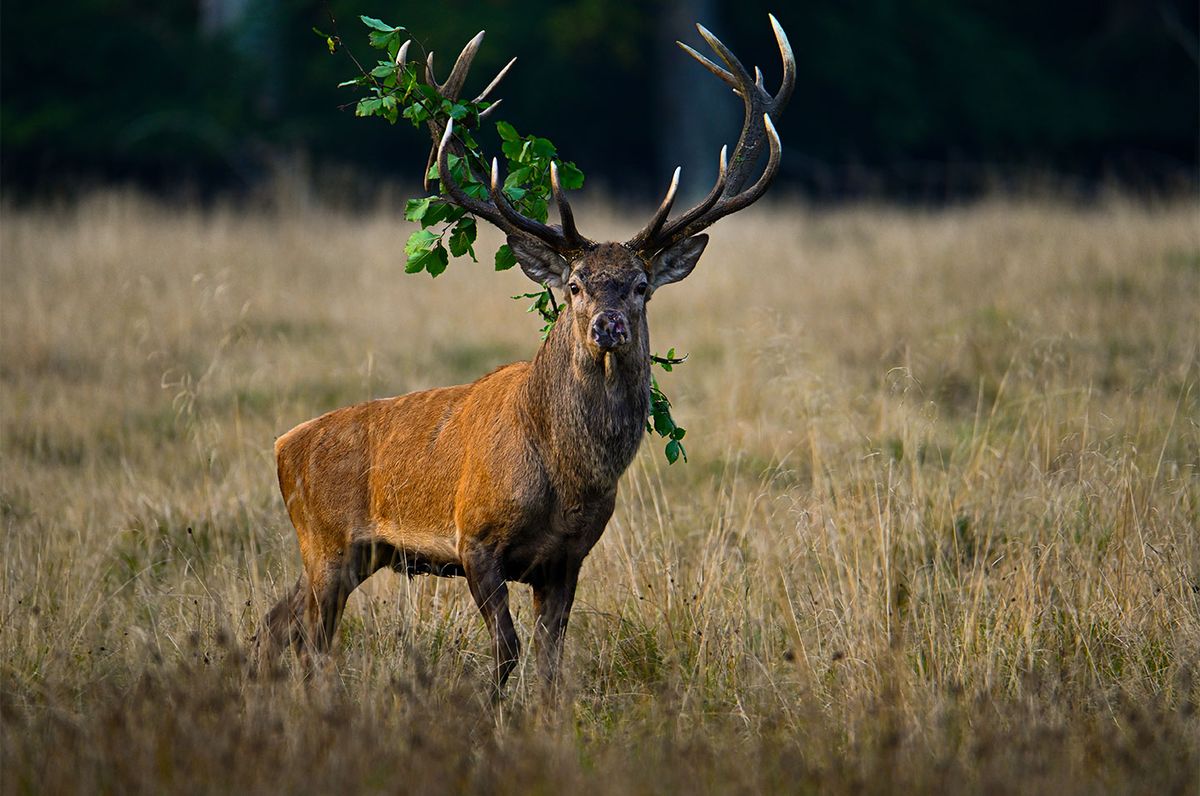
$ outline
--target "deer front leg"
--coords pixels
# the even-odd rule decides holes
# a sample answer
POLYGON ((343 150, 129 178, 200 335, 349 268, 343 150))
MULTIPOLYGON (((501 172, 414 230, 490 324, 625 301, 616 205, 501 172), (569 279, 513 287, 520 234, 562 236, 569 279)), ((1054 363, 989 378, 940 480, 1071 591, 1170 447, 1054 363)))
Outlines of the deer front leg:
POLYGON ((494 655, 493 700, 499 700, 503 688, 518 660, 520 645, 509 609, 508 590, 507 585, 500 571, 499 563, 490 552, 476 548, 467 552, 462 558, 465 573, 471 593, 491 634, 494 655))
POLYGON ((544 689, 553 694, 557 688, 564 639, 576 589, 579 566, 570 566, 565 572, 557 573, 551 578, 534 586, 533 593, 536 616, 535 638, 537 649, 537 660, 538 670, 544 689))

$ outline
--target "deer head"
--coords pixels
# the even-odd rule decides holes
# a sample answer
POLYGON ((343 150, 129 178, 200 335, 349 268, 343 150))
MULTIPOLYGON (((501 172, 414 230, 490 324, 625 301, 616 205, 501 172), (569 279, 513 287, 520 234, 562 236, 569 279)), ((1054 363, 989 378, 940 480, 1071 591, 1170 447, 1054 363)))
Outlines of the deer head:
POLYGON ((657 287, 683 279, 694 268, 708 240, 707 235, 697 235, 683 240, 649 259, 621 244, 613 243, 597 245, 570 262, 553 249, 538 241, 511 235, 508 242, 526 275, 533 281, 563 291, 567 319, 577 343, 598 358, 611 351, 618 351, 637 343, 640 351, 648 342, 645 326, 646 305, 657 287))

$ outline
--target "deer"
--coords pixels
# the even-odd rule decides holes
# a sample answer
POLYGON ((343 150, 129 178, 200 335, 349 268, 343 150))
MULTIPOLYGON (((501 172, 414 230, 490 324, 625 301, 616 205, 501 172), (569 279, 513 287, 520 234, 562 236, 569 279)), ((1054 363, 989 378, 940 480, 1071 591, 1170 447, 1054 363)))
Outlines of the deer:
MULTIPOLYGON (((551 189, 561 222, 554 226, 520 215, 506 198, 497 161, 492 160, 488 196, 470 195, 454 180, 447 158, 463 150, 452 121, 430 123, 433 151, 448 200, 503 232, 525 276, 562 294, 560 315, 531 360, 505 365, 473 382, 369 401, 331 411, 288 430, 274 444, 280 492, 297 535, 303 567, 295 586, 264 616, 255 639, 257 665, 274 665, 287 647, 295 647, 306 667, 329 651, 349 594, 376 571, 387 567, 405 575, 463 576, 491 637, 491 693, 498 700, 519 659, 520 645, 509 606, 509 582, 532 587, 538 678, 554 692, 567 628, 583 562, 602 535, 615 509, 619 481, 640 447, 650 406, 651 365, 647 305, 656 291, 691 274, 710 239, 701 230, 760 199, 779 172, 782 148, 773 120, 783 111, 794 88, 796 65, 787 36, 773 15, 769 17, 783 63, 781 87, 773 95, 766 90, 761 69, 752 76, 728 47, 701 25, 696 27, 721 64, 679 41, 678 45, 742 99, 745 119, 731 159, 722 147, 715 185, 695 206, 671 218, 682 169, 676 167, 663 200, 644 227, 626 242, 595 242, 581 235, 558 177, 557 164, 551 164, 551 189), (766 167, 754 178, 764 154, 766 167)), ((462 50, 446 82, 436 82, 430 53, 425 80, 447 99, 457 99, 483 37, 482 31, 462 50)), ((484 92, 485 96, 512 66, 511 60, 484 92)))

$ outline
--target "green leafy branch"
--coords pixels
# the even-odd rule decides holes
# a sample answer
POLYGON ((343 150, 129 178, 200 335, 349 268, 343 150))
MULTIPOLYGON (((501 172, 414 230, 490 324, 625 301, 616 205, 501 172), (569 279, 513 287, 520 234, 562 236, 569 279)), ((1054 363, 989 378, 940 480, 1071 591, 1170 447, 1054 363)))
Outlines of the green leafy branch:
MULTIPOLYGON (((672 464, 681 457, 687 463, 687 455, 682 440, 686 434, 686 429, 676 424, 670 412, 671 402, 660 388, 656 378, 651 378, 651 397, 650 416, 647 422, 647 431, 658 433, 660 437, 668 439, 664 452, 669 464, 672 464)), ((675 366, 683 363, 687 356, 676 358, 675 349, 671 347, 665 357, 652 356, 652 362, 660 367, 666 372, 671 372, 675 366)))
POLYGON ((557 320, 560 311, 552 292, 548 286, 544 286, 542 291, 521 294, 511 297, 516 300, 527 299, 535 299, 529 306, 526 312, 539 314, 544 324, 540 331, 541 340, 545 340, 557 320))
MULTIPOLYGON (((379 116, 394 124, 404 118, 417 127, 431 122, 442 130, 451 119, 464 155, 447 155, 448 176, 468 195, 481 201, 489 199, 489 189, 475 174, 489 174, 488 162, 472 132, 479 129, 482 116, 493 103, 450 100, 421 79, 419 62, 409 60, 402 41, 407 30, 368 16, 359 17, 368 30, 368 44, 385 55, 368 70, 347 50, 360 75, 339 85, 367 90, 354 104, 356 117, 379 116)), ((469 256, 477 262, 474 246, 478 230, 476 219, 451 201, 437 163, 432 163, 425 178, 439 181, 439 194, 407 200, 404 218, 421 226, 409 236, 405 246, 406 273, 428 272, 432 278, 446 271, 451 257, 469 256)), ((507 176, 501 191, 518 212, 538 222, 547 222, 551 195, 550 164, 557 163, 560 183, 564 189, 579 189, 584 184, 584 174, 573 162, 559 160, 556 146, 546 138, 520 135, 511 124, 498 120, 495 125, 506 164, 507 176)), ((667 397, 652 377, 650 414, 646 430, 667 439, 665 454, 669 464, 687 456, 681 441, 687 431, 674 422, 667 397)), ((544 323, 540 335, 545 339, 561 312, 548 285, 542 291, 517 295, 514 299, 534 299, 528 310, 539 314, 544 323)), ((518 262, 506 243, 495 252, 495 271, 511 269, 518 262)), ((665 357, 653 356, 652 361, 668 372, 686 358, 676 359, 672 348, 665 357)), ((314 29, 332 54, 342 48, 339 36, 314 29)))

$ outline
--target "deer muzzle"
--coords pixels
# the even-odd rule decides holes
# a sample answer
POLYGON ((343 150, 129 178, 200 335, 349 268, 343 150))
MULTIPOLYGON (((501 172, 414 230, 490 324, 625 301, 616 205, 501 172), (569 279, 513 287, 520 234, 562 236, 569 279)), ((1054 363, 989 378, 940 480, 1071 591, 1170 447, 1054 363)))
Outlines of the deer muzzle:
POLYGON ((612 350, 627 344, 630 338, 628 321, 624 313, 616 310, 607 310, 596 314, 593 319, 591 327, 591 336, 596 345, 603 350, 612 350))

